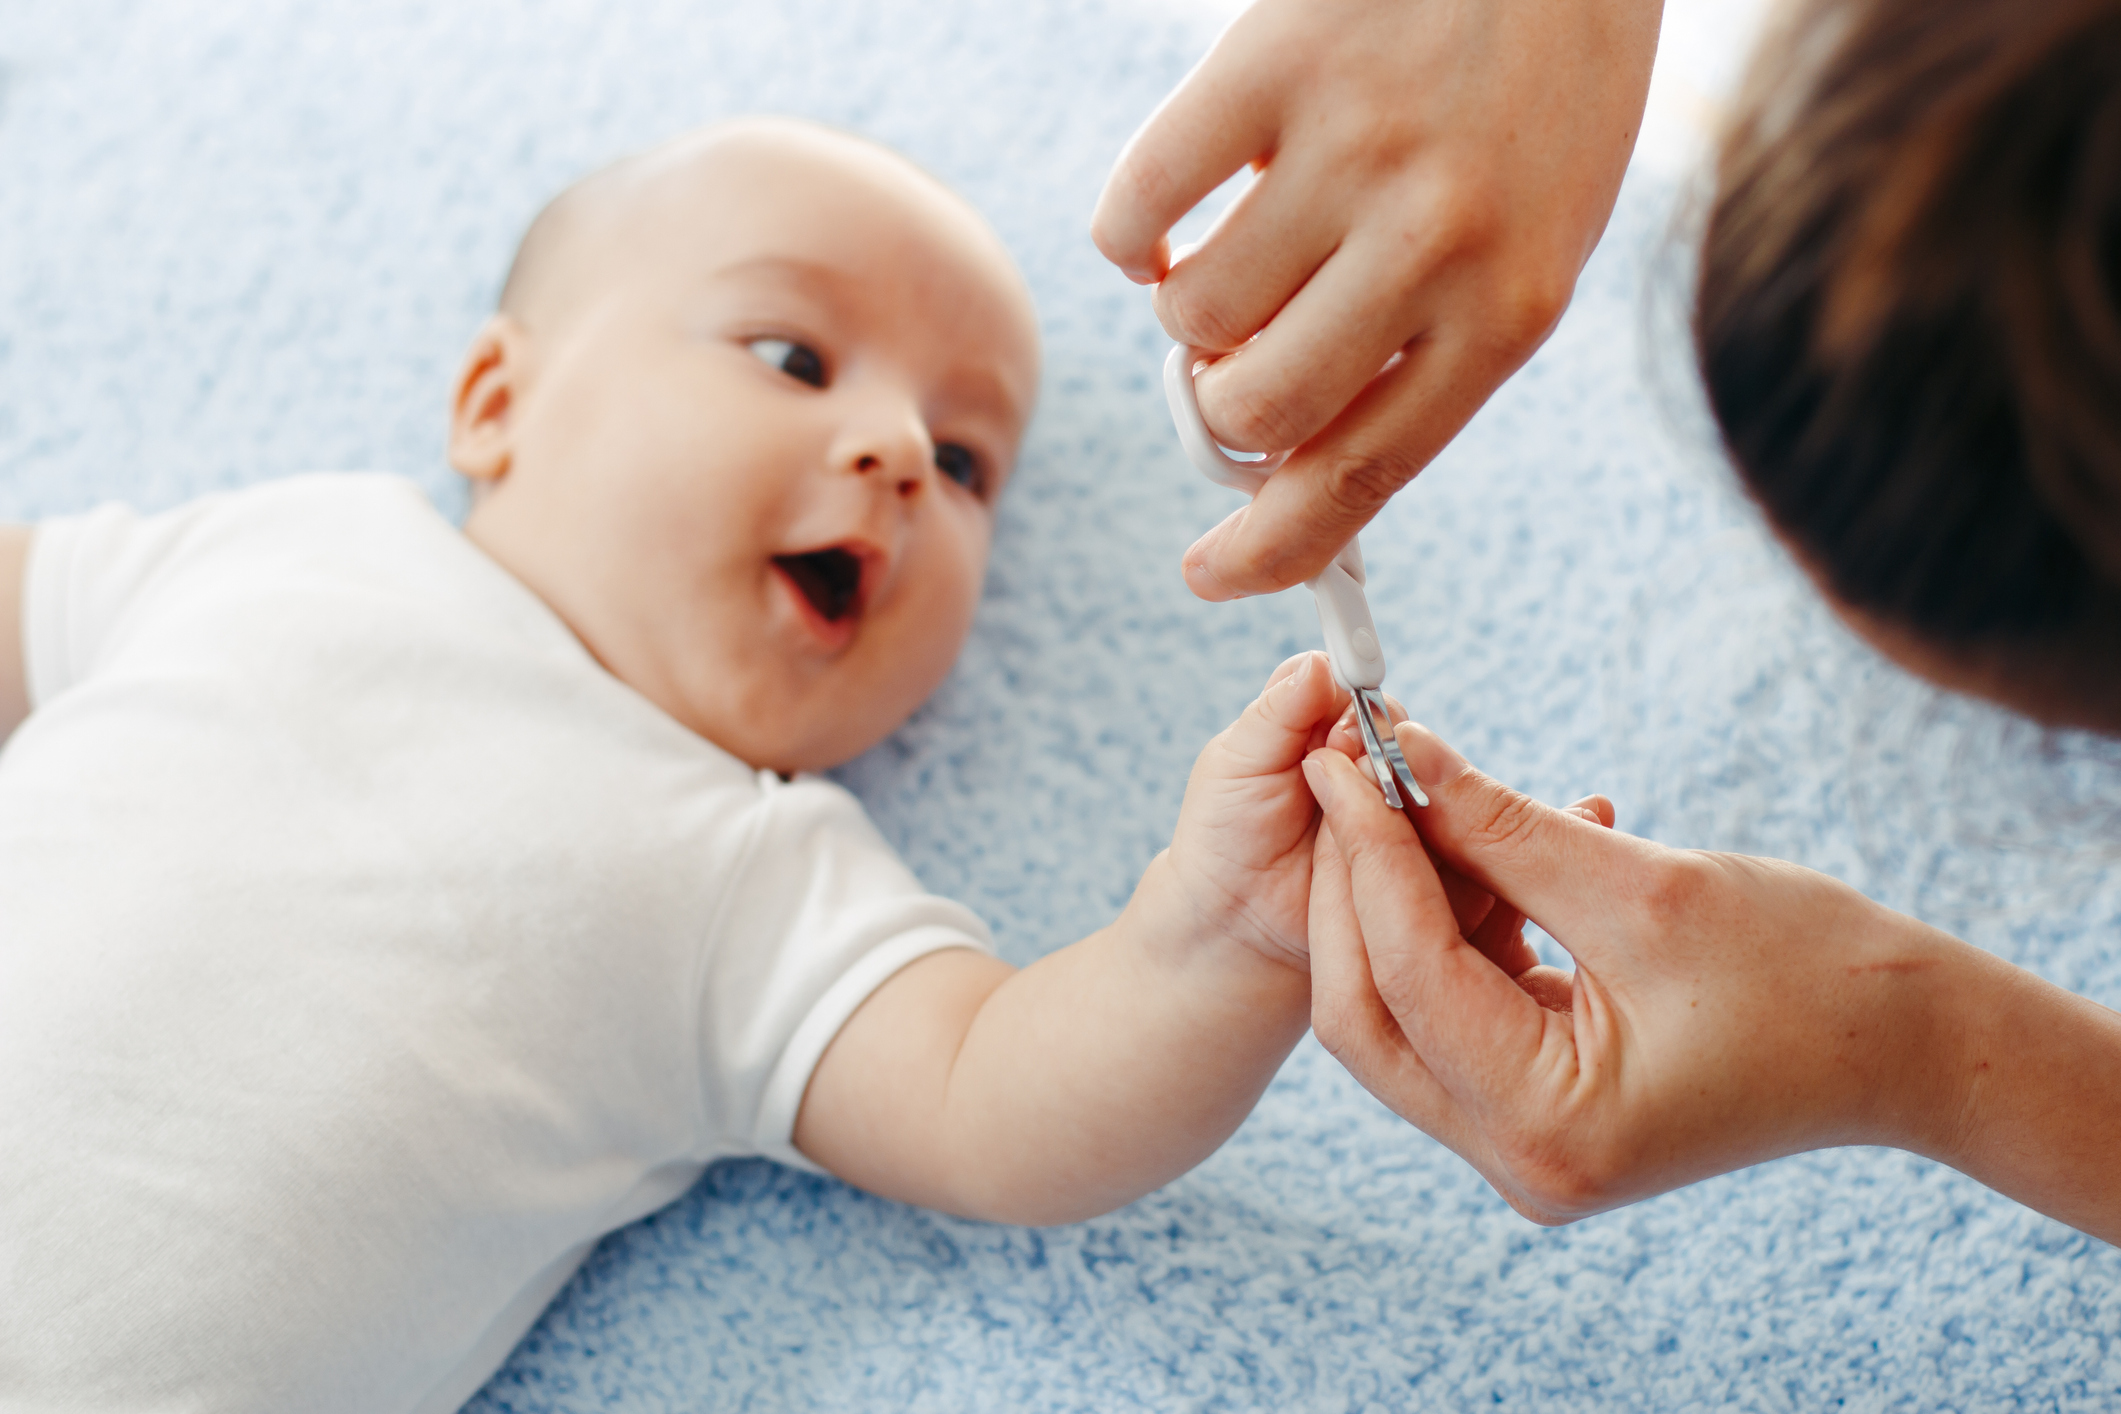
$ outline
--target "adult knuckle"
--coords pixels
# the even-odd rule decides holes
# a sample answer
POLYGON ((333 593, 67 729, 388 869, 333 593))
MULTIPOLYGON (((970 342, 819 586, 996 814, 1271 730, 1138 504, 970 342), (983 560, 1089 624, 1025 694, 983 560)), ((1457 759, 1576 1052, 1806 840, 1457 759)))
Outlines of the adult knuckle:
POLYGON ((1469 842, 1477 852, 1505 852, 1525 846, 1538 834, 1544 823, 1543 812, 1536 802, 1519 793, 1500 786, 1491 786, 1481 807, 1473 817, 1469 831, 1469 842))
POLYGON ((1545 1207, 1537 1196, 1512 1189, 1497 1188, 1512 1209, 1528 1220, 1543 1227, 1556 1228, 1568 1225, 1580 1219, 1578 1214, 1561 1212, 1545 1207))
POLYGON ((1536 268, 1515 273, 1489 305, 1490 334, 1505 356, 1514 360, 1542 343, 1562 318, 1573 292, 1573 282, 1564 271, 1536 268))
POLYGON ((1608 1207, 1614 1181, 1612 1167, 1595 1150, 1562 1136, 1544 1135, 1520 1145, 1507 1162, 1515 1187, 1534 1211, 1519 1207, 1533 1220, 1547 1226, 1560 1226, 1608 1207))
POLYGON ((1371 1050, 1371 1021, 1366 1009, 1353 997, 1321 993, 1314 996, 1312 1011, 1312 1031, 1321 1046, 1348 1070, 1359 1071, 1371 1050))
POLYGON ((1507 204, 1494 179, 1488 174, 1459 165, 1438 173, 1439 198, 1435 201, 1426 228, 1412 235, 1439 262, 1481 254, 1494 248, 1508 231, 1507 204))
POLYGON ((1328 465, 1322 482, 1329 509, 1351 523, 1364 523, 1411 479, 1419 468, 1403 452, 1388 448, 1352 448, 1335 453, 1328 465))
POLYGON ((1255 387, 1240 390, 1227 411, 1217 419, 1238 449, 1270 453, 1296 447, 1310 432, 1298 393, 1271 386, 1255 387))
POLYGON ((1198 279, 1176 272, 1159 286, 1155 299, 1159 320, 1174 340, 1199 348, 1220 351, 1240 348, 1253 331, 1246 328, 1213 287, 1198 279))
POLYGON ((1313 1034, 1322 1048, 1337 1060, 1344 1061, 1353 1044, 1350 1009, 1343 1002, 1325 998, 1314 998, 1311 1021, 1313 1034))
POLYGON ((1662 850, 1643 861, 1634 870, 1632 891, 1636 902, 1650 921, 1687 918, 1696 914, 1709 900, 1714 886, 1715 870, 1708 857, 1694 851, 1662 850))

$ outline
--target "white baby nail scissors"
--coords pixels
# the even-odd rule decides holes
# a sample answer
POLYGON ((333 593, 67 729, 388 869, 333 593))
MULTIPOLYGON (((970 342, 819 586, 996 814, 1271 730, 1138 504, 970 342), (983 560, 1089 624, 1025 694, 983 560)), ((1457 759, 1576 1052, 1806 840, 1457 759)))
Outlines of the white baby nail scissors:
MULTIPOLYGON (((1363 587, 1365 577, 1358 538, 1353 538, 1307 585, 1314 594, 1331 664, 1337 678, 1354 695, 1356 715, 1374 775, 1392 809, 1403 808, 1395 777, 1416 805, 1426 807, 1429 801, 1398 748, 1382 691, 1386 665, 1363 587)), ((1196 467, 1213 482, 1254 495, 1289 455, 1285 450, 1255 461, 1239 461, 1228 456, 1209 434, 1199 408, 1192 371, 1199 352, 1183 345, 1173 349, 1164 366, 1165 388, 1181 443, 1196 467)))

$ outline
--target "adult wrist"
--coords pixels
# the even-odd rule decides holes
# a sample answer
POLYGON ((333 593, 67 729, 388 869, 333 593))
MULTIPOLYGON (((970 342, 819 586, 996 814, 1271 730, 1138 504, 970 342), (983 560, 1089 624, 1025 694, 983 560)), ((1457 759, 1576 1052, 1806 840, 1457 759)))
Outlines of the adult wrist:
POLYGON ((1995 994, 1994 959, 1947 933, 1881 907, 1885 954, 1870 966, 1880 969, 1890 1003, 1880 1040, 1884 1049, 1881 1080, 1869 1118, 1872 1134, 1852 1141, 1880 1143, 1952 1164, 1965 1146, 1995 994))

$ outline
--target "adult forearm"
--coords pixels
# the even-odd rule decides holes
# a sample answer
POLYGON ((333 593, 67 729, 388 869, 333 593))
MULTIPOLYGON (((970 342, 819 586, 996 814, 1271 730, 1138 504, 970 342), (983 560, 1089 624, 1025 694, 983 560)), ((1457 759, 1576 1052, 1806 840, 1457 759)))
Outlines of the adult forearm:
POLYGON ((952 1068, 940 1133, 959 1187, 952 1206, 978 1217, 1037 1224, 1073 1221, 1113 1209, 1165 1183, 1211 1154, 1240 1124, 1308 1024, 1309 985, 1303 972, 1223 940, 1181 945, 1185 917, 1160 856, 1115 924, 1009 978, 981 1005, 952 1068))
POLYGON ((1938 998, 1960 1022, 1931 1135, 1921 1148, 1993 1189, 2110 1243, 2121 1244, 2121 1014, 1963 944, 1938 998))

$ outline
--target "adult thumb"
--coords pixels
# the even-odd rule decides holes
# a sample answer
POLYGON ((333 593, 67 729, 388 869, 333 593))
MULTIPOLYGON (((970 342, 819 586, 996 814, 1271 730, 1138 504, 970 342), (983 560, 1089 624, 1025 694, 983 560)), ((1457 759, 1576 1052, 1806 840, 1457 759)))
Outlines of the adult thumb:
POLYGON ((1497 898, 1506 901, 1553 933, 1610 883, 1618 851, 1624 852, 1630 842, 1593 819, 1543 804, 1477 771, 1431 731, 1411 721, 1396 726, 1397 741, 1412 771, 1430 798, 1428 807, 1410 812, 1430 852, 1497 898))

